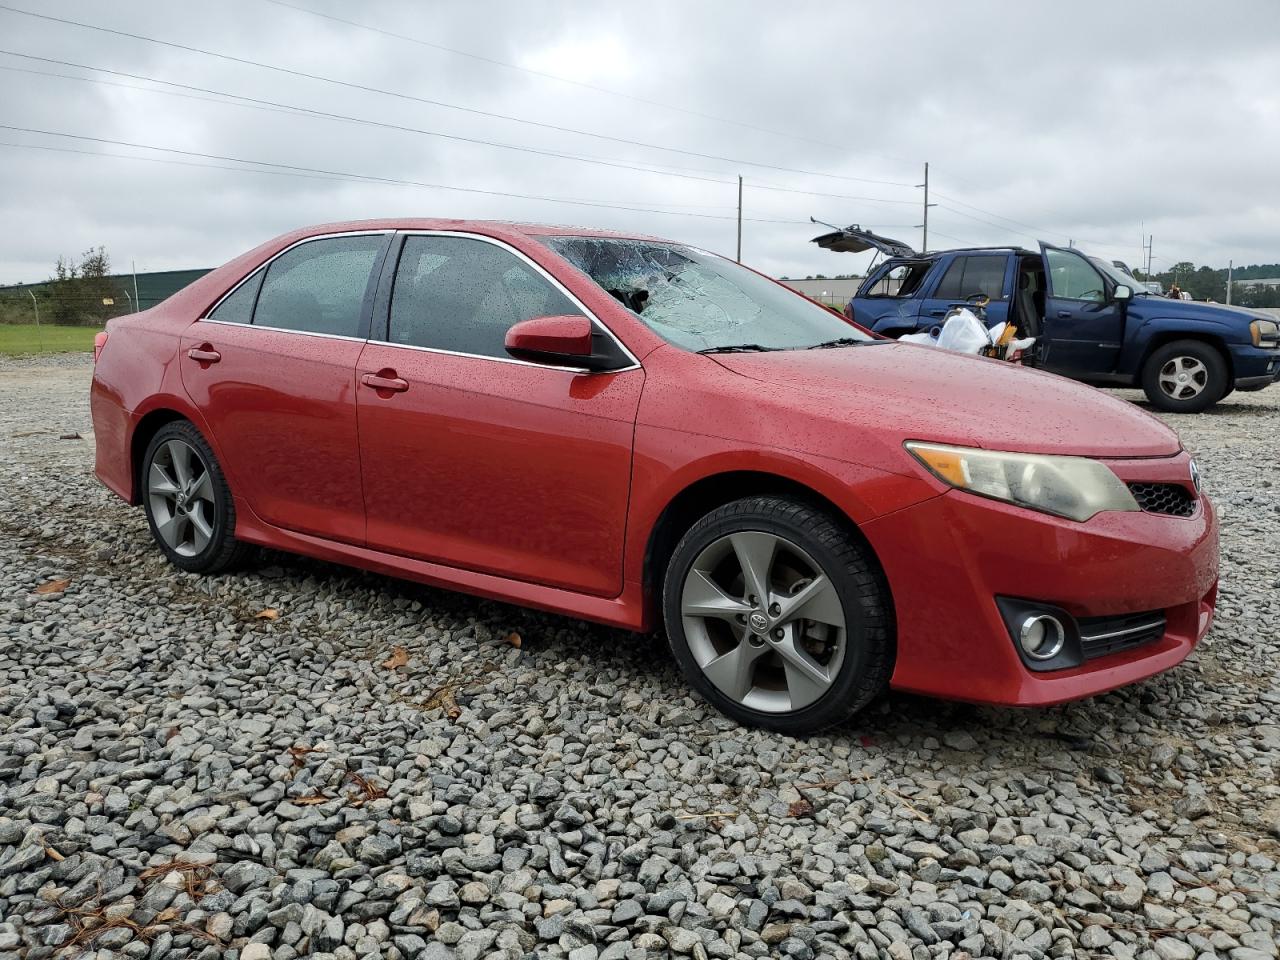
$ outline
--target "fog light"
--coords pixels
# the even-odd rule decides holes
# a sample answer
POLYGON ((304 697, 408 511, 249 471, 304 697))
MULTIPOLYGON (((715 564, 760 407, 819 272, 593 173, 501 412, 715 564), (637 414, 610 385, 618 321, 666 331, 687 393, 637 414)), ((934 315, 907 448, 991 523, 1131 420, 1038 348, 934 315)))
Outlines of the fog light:
POLYGON ((1019 632, 1019 642, 1025 654, 1033 659, 1040 661, 1050 660, 1061 652, 1066 638, 1066 632, 1062 623, 1054 616, 1047 614, 1037 614, 1028 616, 1022 621, 1019 632))

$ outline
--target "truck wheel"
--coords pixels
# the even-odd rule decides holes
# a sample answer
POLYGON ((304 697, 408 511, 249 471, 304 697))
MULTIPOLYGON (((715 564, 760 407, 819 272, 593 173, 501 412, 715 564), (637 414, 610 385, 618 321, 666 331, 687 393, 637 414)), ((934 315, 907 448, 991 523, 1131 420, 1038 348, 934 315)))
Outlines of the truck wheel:
POLYGON ((1162 411, 1181 413, 1194 413, 1203 411, 1224 397, 1230 386, 1226 361, 1218 350, 1206 343, 1196 340, 1179 340, 1161 346, 1150 355, 1142 369, 1142 386, 1151 404, 1162 411))

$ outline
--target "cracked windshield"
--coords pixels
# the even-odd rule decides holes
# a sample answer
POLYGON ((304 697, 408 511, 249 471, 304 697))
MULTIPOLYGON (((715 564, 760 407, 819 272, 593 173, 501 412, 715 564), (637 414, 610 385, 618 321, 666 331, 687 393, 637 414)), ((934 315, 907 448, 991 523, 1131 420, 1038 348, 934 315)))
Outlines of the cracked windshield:
POLYGON ((619 239, 579 237, 551 237, 543 242, 574 264, 670 343, 692 351, 781 350, 873 342, 872 338, 831 311, 730 260, 680 245, 619 239))

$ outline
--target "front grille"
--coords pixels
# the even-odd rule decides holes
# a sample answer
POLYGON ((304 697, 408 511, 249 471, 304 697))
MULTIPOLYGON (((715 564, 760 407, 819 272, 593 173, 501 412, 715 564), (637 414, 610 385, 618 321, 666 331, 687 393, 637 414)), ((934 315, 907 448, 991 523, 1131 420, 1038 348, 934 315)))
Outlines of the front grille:
POLYGON ((1082 618, 1078 622, 1084 659, 1093 659, 1133 648, 1158 639, 1165 633, 1166 617, 1162 611, 1148 612, 1106 617, 1082 618))
POLYGON ((1129 489, 1142 510, 1148 512, 1183 517, 1191 516, 1195 512, 1196 498, 1185 486, 1173 483, 1136 483, 1128 483, 1129 489))

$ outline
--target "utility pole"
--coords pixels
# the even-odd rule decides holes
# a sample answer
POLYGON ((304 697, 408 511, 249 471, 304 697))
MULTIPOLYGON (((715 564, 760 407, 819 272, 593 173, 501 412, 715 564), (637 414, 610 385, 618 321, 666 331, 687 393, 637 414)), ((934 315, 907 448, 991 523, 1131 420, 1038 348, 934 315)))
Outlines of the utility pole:
POLYGON ((1233 260, 1229 260, 1229 264, 1228 271, 1226 289, 1226 305, 1231 305, 1232 291, 1233 260))
POLYGON ((132 300, 132 304, 134 312, 138 312, 140 308, 138 301, 138 290, 136 266, 136 260, 131 260, 131 267, 134 292, 132 300))
POLYGON ((1146 273, 1148 280, 1152 280, 1152 257, 1153 235, 1148 235, 1146 246, 1147 262, 1146 269, 1146 273))
POLYGON ((32 299, 35 313, 35 320, 37 331, 37 339, 40 352, 43 353, 43 343, 39 317, 38 304, 33 290, 29 288, 28 292, 32 299))
POLYGON ((927 252, 928 246, 927 233, 928 235, 928 215, 930 207, 937 205, 929 203, 929 162, 924 162, 924 180, 922 184, 918 184, 916 188, 923 188, 923 222, 921 226, 923 231, 922 240, 922 253, 927 252))
POLYGON ((742 244, 742 223, 743 201, 743 177, 739 174, 738 179, 737 231, 736 262, 741 262, 742 244))

